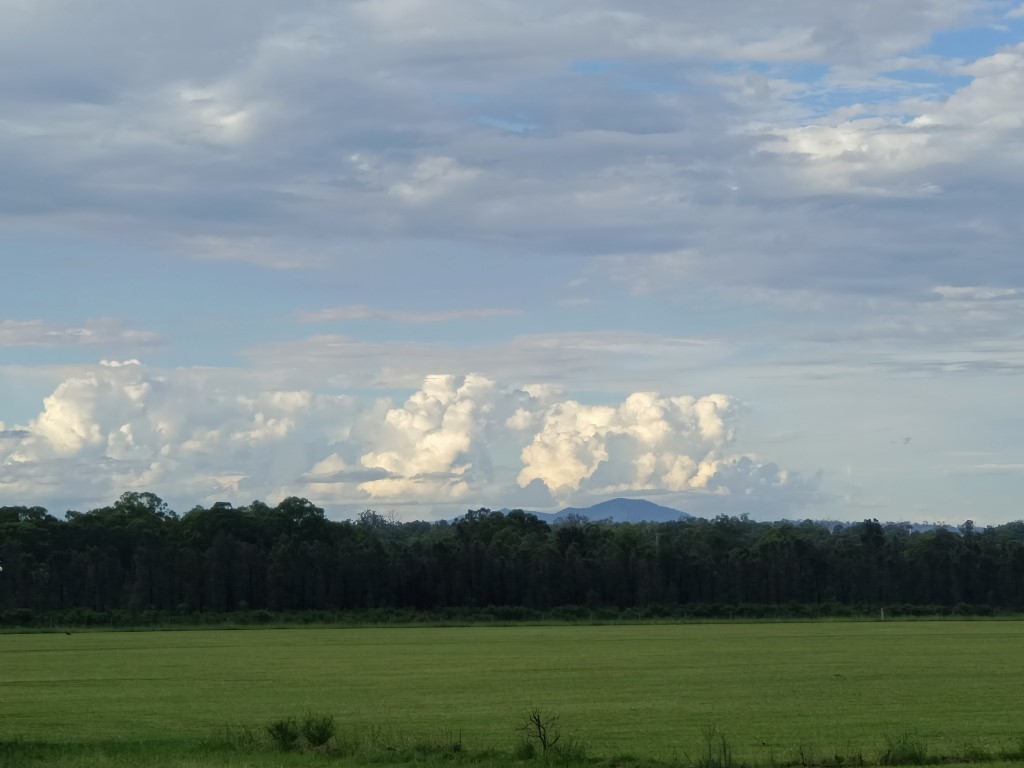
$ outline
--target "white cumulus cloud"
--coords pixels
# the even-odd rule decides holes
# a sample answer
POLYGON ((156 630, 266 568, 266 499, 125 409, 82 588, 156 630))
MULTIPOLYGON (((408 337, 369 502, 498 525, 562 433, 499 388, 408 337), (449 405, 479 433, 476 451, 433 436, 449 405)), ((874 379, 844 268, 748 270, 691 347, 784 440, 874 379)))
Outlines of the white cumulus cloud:
POLYGON ((363 454, 359 461, 364 468, 383 470, 387 477, 362 483, 359 488, 374 497, 397 498, 461 498, 471 490, 467 475, 474 467, 468 456, 474 440, 479 436, 487 419, 495 383, 480 376, 470 375, 461 379, 451 376, 428 376, 423 386, 400 407, 388 410, 381 425, 375 425, 375 432, 370 439, 381 447, 363 454))
POLYGON ((269 388, 239 371, 195 369, 155 370, 135 360, 86 366, 63 380, 45 400, 38 415, 22 427, 0 426, 0 488, 18 502, 83 506, 105 503, 125 490, 153 490, 179 506, 225 499, 240 502, 298 494, 349 511, 372 505, 398 505, 410 515, 427 516, 468 504, 551 506, 571 498, 626 492, 697 492, 716 494, 770 494, 791 483, 786 472, 733 450, 739 406, 727 395, 665 397, 648 391, 632 394, 616 405, 582 404, 549 385, 508 387, 480 374, 428 376, 406 400, 396 403, 389 398, 366 401, 345 395, 269 388))
POLYGON ((731 423, 738 411, 737 403, 725 395, 715 394, 697 398, 686 396, 665 398, 653 393, 634 393, 617 407, 584 405, 571 400, 556 404, 545 411, 542 427, 522 453, 523 468, 517 478, 522 487, 538 479, 558 497, 576 492, 583 486, 617 492, 662 488, 669 490, 705 489, 718 472, 720 454, 733 439, 734 433, 731 423))
POLYGON ((67 378, 44 400, 42 410, 0 454, 0 480, 23 480, 26 493, 65 493, 67 500, 93 504, 128 489, 150 489, 180 498, 192 494, 192 502, 214 497, 226 488, 262 495, 308 466, 309 440, 323 444, 340 436, 339 421, 350 422, 345 399, 302 392, 264 391, 246 392, 242 379, 227 372, 203 369, 156 371, 136 362, 104 362, 67 378))

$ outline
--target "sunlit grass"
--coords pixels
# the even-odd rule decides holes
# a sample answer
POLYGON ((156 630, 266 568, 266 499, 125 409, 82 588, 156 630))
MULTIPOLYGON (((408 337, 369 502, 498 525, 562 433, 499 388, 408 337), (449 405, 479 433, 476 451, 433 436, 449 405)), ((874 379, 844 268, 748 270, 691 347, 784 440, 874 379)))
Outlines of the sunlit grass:
MULTIPOLYGON (((963 755, 967 748, 997 754, 1024 734, 1024 622, 932 622, 341 629, 0 635, 0 740, 21 739, 49 744, 119 744, 142 755, 155 748, 169 765, 205 765, 188 750, 229 724, 261 727, 274 720, 317 712, 334 715, 340 734, 382 732, 432 738, 442 733, 458 733, 467 750, 512 750, 524 712, 533 707, 558 714, 561 729, 584 743, 590 756, 633 755, 648 759, 679 760, 699 754, 702 729, 713 726, 725 733, 736 759, 769 764, 863 753, 877 760, 888 740, 910 733, 927 745, 928 755, 963 755)), ((217 765, 285 765, 305 758, 278 754, 272 763, 251 755, 237 764, 230 754, 217 765)), ((82 756, 80 747, 50 762, 70 767, 82 756)), ((103 749, 81 765, 104 765, 103 749)))

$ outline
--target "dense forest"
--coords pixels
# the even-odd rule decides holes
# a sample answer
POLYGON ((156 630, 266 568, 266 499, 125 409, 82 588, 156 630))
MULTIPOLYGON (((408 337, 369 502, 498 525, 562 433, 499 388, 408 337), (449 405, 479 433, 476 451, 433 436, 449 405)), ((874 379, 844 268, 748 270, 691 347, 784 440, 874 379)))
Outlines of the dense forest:
POLYGON ((379 615, 390 611, 517 618, 545 615, 614 616, 630 610, 633 616, 834 615, 883 607, 893 612, 987 613, 1024 610, 1024 521, 979 530, 969 521, 955 531, 942 528, 919 532, 904 524, 880 524, 874 520, 831 528, 817 523, 766 523, 731 517, 637 524, 590 521, 579 516, 552 525, 529 513, 474 510, 455 522, 397 522, 368 510, 353 521, 333 521, 307 499, 290 498, 273 507, 258 501, 240 508, 223 502, 177 515, 153 494, 132 492, 109 506, 59 519, 40 507, 0 507, 0 623, 28 625, 56 617, 65 623, 139 622, 228 614, 271 617, 276 613, 346 612, 379 615))

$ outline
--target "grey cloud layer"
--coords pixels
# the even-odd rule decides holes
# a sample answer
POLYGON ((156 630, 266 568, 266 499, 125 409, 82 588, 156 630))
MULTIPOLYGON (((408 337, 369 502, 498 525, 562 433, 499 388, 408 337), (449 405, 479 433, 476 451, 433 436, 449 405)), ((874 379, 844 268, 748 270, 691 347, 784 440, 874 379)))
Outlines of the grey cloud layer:
POLYGON ((477 371, 496 380, 524 384, 541 381, 575 389, 627 392, 638 387, 659 388, 664 381, 686 381, 696 372, 723 363, 729 351, 714 340, 663 337, 645 333, 615 331, 611 332, 579 332, 526 335, 493 344, 458 345, 435 343, 391 342, 373 343, 342 335, 315 335, 298 342, 265 344, 246 352, 251 365, 258 370, 272 373, 276 381, 291 386, 302 380, 313 381, 339 387, 416 387, 429 370, 477 371))
POLYGON ((84 221, 157 236, 184 253, 281 267, 345 262, 328 242, 433 237, 489 248, 657 259, 661 253, 687 252, 686 281, 838 290, 918 290, 925 284, 1021 284, 1022 276, 1012 248, 1024 232, 1009 200, 1019 187, 1021 158, 1007 123, 1019 92, 1019 48, 959 69, 975 81, 947 102, 910 101, 877 108, 912 114, 911 121, 816 115, 800 98, 807 84, 746 66, 748 62, 832 66, 830 90, 842 90, 841 72, 855 71, 859 91, 898 55, 906 69, 935 59, 913 53, 935 33, 959 24, 995 21, 1008 10, 1003 3, 949 0, 831 5, 793 0, 784 4, 724 3, 708 8, 653 1, 630 5, 572 2, 474 3, 370 0, 330 7, 312 3, 221 3, 193 18, 181 4, 161 9, 117 2, 9 7, 4 71, 27 73, 1 83, 0 153, 13 180, 0 206, 7 216, 44 216, 74 228, 84 221), (983 275, 972 275, 958 251, 981 239, 987 252, 983 275))
POLYGON ((303 322, 320 322, 377 319, 400 323, 439 323, 460 320, 515 316, 521 314, 520 310, 498 309, 475 309, 449 310, 423 313, 382 310, 363 305, 349 305, 302 313, 299 318, 303 322))
POLYGON ((146 347, 161 342, 160 336, 154 332, 125 328, 117 319, 94 320, 80 326, 75 326, 38 320, 18 321, 9 319, 0 321, 0 347, 40 346, 45 347, 78 346, 146 347))

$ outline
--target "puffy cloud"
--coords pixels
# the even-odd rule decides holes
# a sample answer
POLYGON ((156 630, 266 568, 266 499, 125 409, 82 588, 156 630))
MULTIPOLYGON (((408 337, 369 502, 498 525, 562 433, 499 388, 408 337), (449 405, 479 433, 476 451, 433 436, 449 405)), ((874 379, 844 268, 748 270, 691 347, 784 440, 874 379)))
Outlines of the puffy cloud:
POLYGON ((156 370, 131 360, 86 367, 57 385, 37 416, 21 428, 0 424, 0 486, 7 496, 28 502, 80 506, 104 503, 127 489, 152 490, 176 504, 302 495, 345 510, 380 504, 410 507, 409 516, 449 513, 460 504, 552 504, 565 499, 626 492, 698 492, 716 494, 768 494, 794 485, 783 471, 731 451, 738 406, 726 395, 662 397, 653 393, 635 393, 616 406, 580 404, 549 385, 506 388, 479 374, 428 376, 414 393, 398 405, 387 399, 368 401, 301 390, 265 389, 238 371, 192 369, 156 370))
MULTIPOLYGON (((696 398, 687 396, 664 398, 652 393, 634 393, 617 408, 605 406, 587 406, 571 400, 547 408, 541 429, 522 453, 523 468, 517 479, 521 487, 538 480, 560 497, 580 490, 582 484, 608 492, 618 492, 663 489, 674 491, 709 488, 709 483, 719 475, 719 454, 733 440, 734 432, 730 424, 738 410, 737 404, 725 395, 717 394, 696 398)), ((728 491, 728 484, 720 483, 717 487, 728 491)))
POLYGON ((521 456, 524 466, 517 479, 522 487, 537 479, 558 494, 577 490, 582 480, 591 476, 600 464, 609 458, 602 438, 607 434, 616 415, 615 410, 609 407, 589 407, 571 401, 552 407, 545 416, 543 429, 523 451, 521 456))
POLYGON ((459 499, 469 493, 473 463, 467 458, 474 441, 478 439, 486 421, 495 384, 480 376, 470 375, 461 379, 451 376, 429 376, 422 388, 407 400, 401 408, 388 409, 383 422, 369 438, 373 443, 384 447, 364 453, 359 459, 363 467, 385 471, 388 477, 361 483, 359 488, 374 497, 394 498, 459 499))
POLYGON ((215 388, 204 396, 197 392, 205 376, 173 377, 152 374, 139 361, 102 363, 98 368, 62 382, 44 402, 43 411, 28 425, 31 436, 14 459, 20 461, 43 459, 54 456, 106 457, 111 459, 155 461, 162 457, 173 457, 178 452, 209 453, 253 445, 286 437, 295 425, 295 417, 310 410, 312 397, 306 392, 264 392, 254 396, 232 395, 215 388))
POLYGON ((153 489, 178 499, 192 495, 195 502, 227 492, 263 494, 308 467, 308 453, 342 436, 349 423, 347 399, 292 391, 246 392, 241 377, 219 370, 154 371, 134 360, 127 363, 106 362, 65 379, 44 401, 42 410, 0 454, 0 475, 5 482, 19 481, 27 494, 55 493, 54 487, 61 487, 61 501, 93 503, 128 489, 153 489))
POLYGON ((1024 159, 1024 142, 1020 141, 1020 129, 1024 124, 1024 109, 1018 96, 1024 89, 1024 42, 963 66, 961 72, 972 80, 947 98, 937 102, 920 100, 891 105, 892 116, 878 116, 875 108, 870 116, 850 118, 843 110, 836 114, 839 122, 826 122, 777 130, 778 140, 765 142, 765 148, 795 155, 807 160, 794 166, 801 178, 820 190, 865 192, 873 194, 924 197, 940 194, 955 181, 959 183, 977 175, 979 162, 991 178, 1019 178, 1019 168, 1024 159), (993 146, 1000 146, 998 155, 988 150, 993 146))

